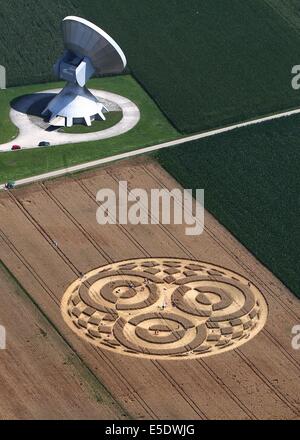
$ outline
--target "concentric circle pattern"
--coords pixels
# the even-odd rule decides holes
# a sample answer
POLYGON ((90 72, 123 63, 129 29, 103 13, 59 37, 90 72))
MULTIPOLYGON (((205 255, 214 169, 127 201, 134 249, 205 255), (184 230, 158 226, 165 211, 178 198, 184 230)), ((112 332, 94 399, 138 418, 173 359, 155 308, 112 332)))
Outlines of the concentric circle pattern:
POLYGON ((124 354, 148 358, 166 359, 197 358, 219 353, 236 348, 254 337, 263 327, 267 318, 267 306, 263 296, 257 288, 245 278, 229 270, 207 263, 176 259, 139 259, 111 264, 93 271, 74 282, 67 290, 62 301, 62 313, 65 321, 79 336, 101 348, 124 354))

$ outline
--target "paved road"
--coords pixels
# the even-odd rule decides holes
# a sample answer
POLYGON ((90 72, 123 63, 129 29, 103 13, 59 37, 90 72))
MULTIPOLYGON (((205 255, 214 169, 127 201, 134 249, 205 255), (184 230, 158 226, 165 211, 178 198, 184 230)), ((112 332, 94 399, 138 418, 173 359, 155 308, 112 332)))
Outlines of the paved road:
MULTIPOLYGON (((234 130, 240 128, 258 124, 276 119, 287 117, 300 113, 300 108, 286 112, 282 112, 265 117, 249 121, 202 133, 159 144, 125 153, 105 158, 62 169, 16 181, 16 186, 24 185, 61 176, 70 173, 82 171, 115 161, 157 151, 161 149, 168 148, 196 140, 216 135, 234 130)), ((0 185, 0 190, 4 190, 4 185, 0 185)))
POLYGON ((121 121, 112 127, 101 131, 84 134, 75 134, 63 133, 55 131, 50 132, 46 132, 44 127, 40 127, 33 122, 32 117, 28 116, 31 107, 40 100, 59 93, 61 89, 52 89, 21 97, 17 104, 17 108, 11 108, 10 117, 15 126, 19 127, 19 135, 13 141, 0 145, 0 151, 10 151, 13 144, 18 144, 22 146, 22 149, 37 148, 41 141, 48 141, 53 145, 58 145, 71 144, 101 140, 118 136, 127 132, 136 126, 140 119, 140 112, 136 104, 124 97, 110 92, 95 90, 90 91, 101 100, 102 99, 117 105, 123 112, 123 117, 121 121))

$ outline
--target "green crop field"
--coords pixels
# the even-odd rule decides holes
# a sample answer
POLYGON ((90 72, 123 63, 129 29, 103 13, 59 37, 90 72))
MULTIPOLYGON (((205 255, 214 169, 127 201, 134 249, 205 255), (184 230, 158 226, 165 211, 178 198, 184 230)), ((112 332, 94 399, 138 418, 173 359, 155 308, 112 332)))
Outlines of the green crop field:
MULTIPOLYGON (((123 75, 118 77, 94 79, 89 82, 89 87, 97 89, 107 90, 127 97, 137 104, 141 113, 141 118, 139 122, 132 130, 119 136, 104 140, 78 144, 17 151, 12 151, 5 153, 0 153, 0 183, 19 179, 94 160, 117 154, 180 137, 180 134, 176 131, 141 87, 130 75, 123 75)), ((17 129, 9 119, 9 103, 14 99, 23 95, 62 86, 62 83, 37 85, 11 88, 1 92, 0 111, 4 117, 0 121, 0 144, 10 141, 17 133, 17 129)), ((114 112, 116 116, 115 122, 118 122, 118 112, 114 112)), ((85 129, 73 127, 74 131, 85 129)))
POLYGON ((280 14, 283 19, 287 21, 289 25, 293 27, 296 31, 300 33, 300 5, 299 0, 265 0, 266 3, 271 7, 279 14, 280 14))
POLYGON ((186 188, 205 189, 205 207, 279 278, 300 297, 300 231, 299 227, 300 205, 300 175, 299 171, 300 155, 300 139, 299 134, 300 116, 291 117, 245 128, 169 149, 160 151, 156 156, 162 165, 186 188))
POLYGON ((6 0, 0 2, 0 30, 1 34, 0 43, 0 64, 5 66, 7 70, 7 74, 8 86, 13 86, 36 83, 46 82, 54 79, 52 73, 52 66, 63 48, 61 36, 59 30, 60 20, 71 12, 76 12, 70 0, 54 0, 47 2, 40 0, 6 0))
POLYGON ((51 67, 63 47, 59 30, 61 18, 69 14, 77 14, 93 21, 111 33, 120 43, 127 55, 131 71, 177 128, 183 132, 196 132, 294 107, 300 105, 300 95, 291 88, 291 67, 300 63, 300 12, 296 0, 252 0, 248 1, 234 0, 190 0, 186 2, 179 0, 109 0, 56 0, 46 3, 41 0, 7 0, 0 5, 0 64, 6 65, 9 85, 38 83, 52 79, 51 67), (16 16, 22 17, 16 26, 16 16))

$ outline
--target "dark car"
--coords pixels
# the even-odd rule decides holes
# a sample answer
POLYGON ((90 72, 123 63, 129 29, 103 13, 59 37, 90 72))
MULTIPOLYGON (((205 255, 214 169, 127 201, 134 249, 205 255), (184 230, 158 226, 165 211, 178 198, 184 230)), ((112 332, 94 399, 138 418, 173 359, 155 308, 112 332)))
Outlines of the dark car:
POLYGON ((43 147, 49 147, 51 145, 50 142, 46 141, 41 141, 43 142, 40 142, 38 146, 43 147))
POLYGON ((10 181, 5 184, 5 189, 9 189, 8 190, 16 188, 15 187, 15 183, 14 181, 10 181))
POLYGON ((13 145, 11 149, 13 151, 21 150, 21 146, 19 145, 13 145))

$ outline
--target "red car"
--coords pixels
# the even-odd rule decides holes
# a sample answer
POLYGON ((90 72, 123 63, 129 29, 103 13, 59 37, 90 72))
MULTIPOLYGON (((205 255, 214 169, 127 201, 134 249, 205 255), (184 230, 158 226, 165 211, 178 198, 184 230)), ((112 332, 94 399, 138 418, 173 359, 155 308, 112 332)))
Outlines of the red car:
POLYGON ((21 146, 19 145, 13 145, 11 149, 12 151, 21 150, 21 146))

